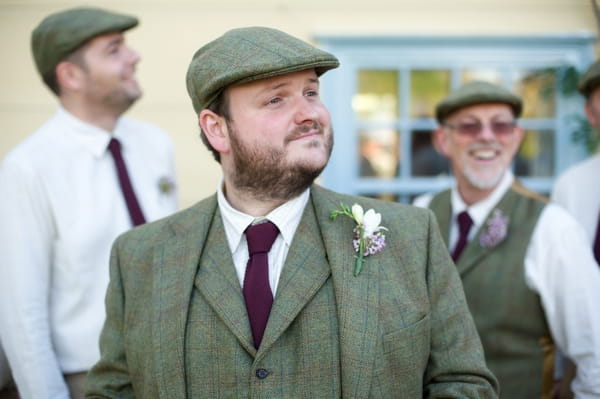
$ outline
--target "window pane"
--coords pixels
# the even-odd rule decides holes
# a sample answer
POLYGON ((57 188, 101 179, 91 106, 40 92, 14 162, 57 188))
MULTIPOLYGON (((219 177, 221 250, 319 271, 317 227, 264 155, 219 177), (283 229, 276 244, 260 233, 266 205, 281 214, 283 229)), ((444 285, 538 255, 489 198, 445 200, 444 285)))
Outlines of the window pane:
POLYGON ((541 70, 523 70, 518 73, 516 85, 516 92, 521 96, 524 106, 522 117, 529 118, 552 118, 555 116, 556 96, 556 74, 554 69, 545 69, 541 70))
POLYGON ((360 169, 359 176, 364 177, 390 178, 398 175, 399 165, 398 140, 398 133, 395 129, 372 129, 359 131, 359 154, 360 169))
POLYGON ((412 176, 427 176, 448 175, 450 170, 449 162, 446 158, 439 154, 432 144, 432 131, 428 130, 416 130, 412 132, 412 176))
POLYGON ((352 104, 355 115, 361 120, 384 121, 395 120, 398 116, 399 101, 398 98, 398 75, 397 71, 374 70, 362 70, 358 72, 357 92, 352 100, 352 104))
POLYGON ((555 154, 554 143, 554 131, 548 130, 528 130, 526 132, 517 155, 514 166, 515 174, 519 176, 536 177, 549 177, 553 176, 555 154))
POLYGON ((436 104, 444 98, 449 93, 451 75, 449 70, 414 70, 410 72, 411 79, 410 116, 416 118, 422 118, 433 117, 436 104))
POLYGON ((502 84, 502 80, 499 69, 466 69, 462 71, 462 83, 465 83, 476 80, 481 80, 500 85, 502 84))

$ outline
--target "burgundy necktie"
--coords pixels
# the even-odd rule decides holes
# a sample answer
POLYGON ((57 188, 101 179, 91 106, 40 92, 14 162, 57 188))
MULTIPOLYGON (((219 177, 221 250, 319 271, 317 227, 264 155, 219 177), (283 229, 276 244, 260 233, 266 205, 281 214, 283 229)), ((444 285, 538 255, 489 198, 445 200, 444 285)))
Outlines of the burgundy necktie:
POLYGON ((124 196, 133 226, 137 226, 145 223, 145 219, 135 194, 130 180, 127 171, 121 152, 121 147, 120 143, 117 139, 112 138, 109 143, 108 148, 112 155, 115 163, 122 192, 124 196))
POLYGON ((600 265, 600 215, 599 215, 597 228, 596 230, 596 234, 594 242, 593 250, 594 252, 594 256, 598 264, 600 265))
POLYGON ((463 211, 457 216, 459 228, 459 238, 452 253, 452 259, 456 262, 466 245, 468 241, 468 235, 473 222, 467 211, 463 211))
POLYGON ((249 226, 245 232, 248 244, 249 258, 246 269, 243 286, 243 291, 253 336, 255 348, 259 348, 268 319, 273 301, 273 297, 269 282, 268 261, 268 254, 279 232, 276 226, 272 223, 270 221, 249 226))

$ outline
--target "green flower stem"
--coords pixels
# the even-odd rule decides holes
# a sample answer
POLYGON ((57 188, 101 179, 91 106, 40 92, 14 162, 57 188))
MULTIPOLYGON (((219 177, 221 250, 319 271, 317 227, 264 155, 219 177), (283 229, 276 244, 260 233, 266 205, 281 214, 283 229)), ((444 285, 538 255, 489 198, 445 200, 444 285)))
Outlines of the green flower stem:
POLYGON ((355 277, 357 277, 361 271, 364 257, 364 243, 362 239, 360 241, 358 258, 357 256, 356 260, 354 274, 355 277))

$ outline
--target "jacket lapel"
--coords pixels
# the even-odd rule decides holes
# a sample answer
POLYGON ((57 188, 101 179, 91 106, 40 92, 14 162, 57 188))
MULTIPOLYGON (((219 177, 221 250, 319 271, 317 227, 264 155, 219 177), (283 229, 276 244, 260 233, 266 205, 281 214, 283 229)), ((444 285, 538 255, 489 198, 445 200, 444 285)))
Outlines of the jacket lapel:
POLYGON ((278 286, 277 292, 257 358, 258 360, 263 353, 269 349, 316 293, 323 285, 331 273, 322 241, 313 206, 309 201, 305 209, 303 216, 295 234, 288 253, 278 286))
POLYGON ((214 214, 211 228, 206 240, 202 257, 202 264, 196 276, 195 285, 214 311, 227 326, 249 353, 255 353, 252 336, 242 291, 235 270, 219 210, 217 209, 214 214))
POLYGON ((179 215, 171 224, 173 235, 168 239, 157 245, 154 251, 152 304, 155 323, 153 323, 153 347, 157 349, 155 360, 160 398, 186 398, 184 351, 185 329, 191 293, 201 251, 201 243, 205 240, 216 205, 216 197, 211 197, 179 215))
POLYGON ((330 264, 337 304, 340 330, 340 351, 343 398, 367 398, 371 388, 375 349, 378 339, 379 270, 384 256, 368 257, 359 276, 354 276, 355 253, 352 244, 354 221, 347 217, 338 217, 334 222, 330 218, 330 211, 340 207, 336 195, 329 191, 313 185, 311 193, 313 203, 328 259, 330 264))

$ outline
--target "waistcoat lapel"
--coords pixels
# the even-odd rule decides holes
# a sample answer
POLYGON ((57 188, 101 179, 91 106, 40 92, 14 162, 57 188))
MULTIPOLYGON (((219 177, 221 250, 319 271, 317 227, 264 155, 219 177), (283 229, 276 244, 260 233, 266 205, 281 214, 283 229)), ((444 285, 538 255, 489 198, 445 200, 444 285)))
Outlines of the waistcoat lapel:
POLYGON ((179 219, 180 223, 174 222, 172 227, 175 234, 169 239, 156 246, 154 252, 152 309, 154 320, 152 333, 153 347, 157 352, 154 358, 160 398, 167 399, 184 399, 186 394, 184 358, 184 342, 188 308, 202 244, 207 235, 216 204, 216 197, 211 197, 192 208, 179 219))
POLYGON ((311 196, 330 265, 336 297, 340 331, 340 351, 343 398, 368 398, 371 388, 375 359, 374 350, 378 340, 379 270, 384 257, 380 256, 366 258, 362 271, 356 278, 353 274, 355 262, 355 252, 352 245, 354 222, 351 218, 341 216, 332 221, 329 216, 331 210, 338 209, 340 205, 334 194, 315 185, 311 189, 311 196))
POLYGON ((304 211, 303 216, 292 241, 279 282, 276 295, 257 359, 268 349, 287 328, 305 306, 322 286, 330 275, 330 269, 312 203, 309 201, 304 211))

